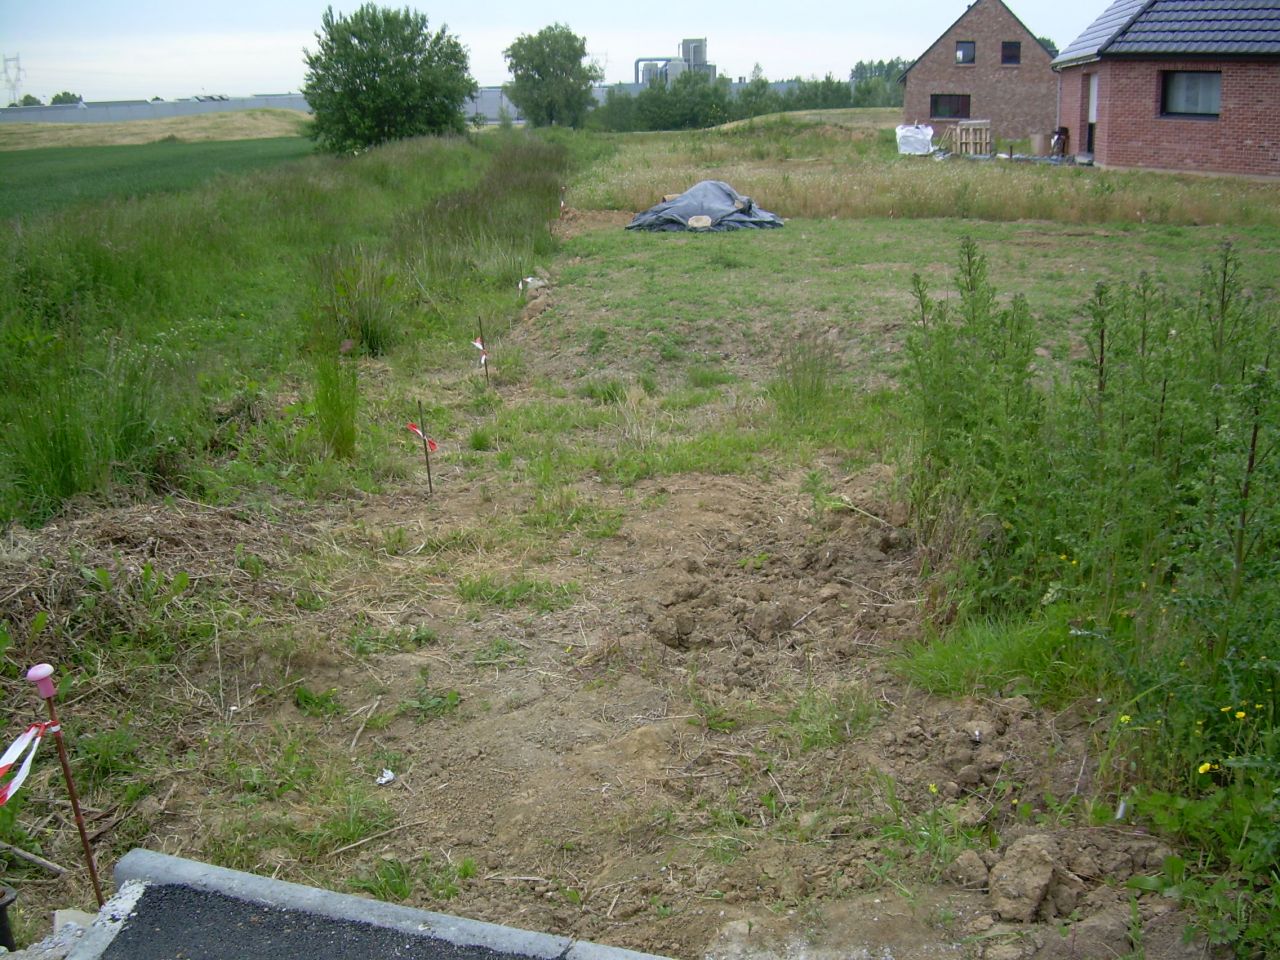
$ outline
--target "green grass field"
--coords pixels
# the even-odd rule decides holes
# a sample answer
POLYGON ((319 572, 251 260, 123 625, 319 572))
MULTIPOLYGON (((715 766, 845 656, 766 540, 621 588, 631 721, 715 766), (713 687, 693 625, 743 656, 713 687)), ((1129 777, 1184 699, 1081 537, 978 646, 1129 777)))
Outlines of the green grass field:
POLYGON ((0 152, 0 218, 40 214, 79 204, 183 191, 222 176, 234 176, 271 167, 310 155, 315 145, 303 137, 188 143, 163 141, 149 144, 96 147, 60 147, 0 152))

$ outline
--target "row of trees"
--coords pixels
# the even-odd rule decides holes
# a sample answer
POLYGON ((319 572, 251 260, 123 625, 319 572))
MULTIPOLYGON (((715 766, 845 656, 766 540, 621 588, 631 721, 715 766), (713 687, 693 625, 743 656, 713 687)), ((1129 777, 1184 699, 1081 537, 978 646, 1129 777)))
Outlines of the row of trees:
MULTIPOLYGON (((503 91, 531 125, 579 127, 589 122, 595 128, 617 131, 696 128, 784 110, 901 105, 902 91, 898 79, 908 64, 902 60, 858 62, 847 81, 828 75, 820 80, 794 80, 788 89, 775 90, 757 65, 748 84, 734 95, 728 80, 690 71, 669 84, 657 82, 634 97, 621 88, 608 91, 605 103, 593 110, 592 86, 601 80, 604 72, 587 57, 586 40, 558 22, 534 34, 522 34, 503 52, 512 78, 503 91)), ((303 91, 316 116, 312 133, 324 150, 349 151, 403 137, 463 131, 465 127, 464 104, 477 93, 464 46, 444 28, 431 32, 426 16, 409 9, 391 10, 367 3, 349 15, 338 15, 329 7, 323 16, 316 49, 303 51, 308 71, 303 91)))
MULTIPOLYGON (((335 14, 331 6, 323 15, 316 50, 303 50, 307 71, 303 92, 316 117, 311 132, 322 148, 334 152, 354 150, 396 139, 429 134, 460 133, 465 129, 464 105, 477 91, 464 46, 444 28, 431 32, 426 15, 408 9, 390 10, 368 2, 349 15, 335 14)), ((603 76, 600 67, 587 61, 585 40, 558 22, 532 35, 520 35, 504 53, 513 80, 503 89, 532 125, 581 126, 592 103, 591 86, 603 76)))
POLYGON ((669 84, 658 81, 634 96, 620 86, 607 91, 605 102, 592 112, 587 122, 594 129, 620 132, 646 130, 703 128, 730 121, 784 111, 870 107, 893 107, 902 105, 902 88, 897 79, 909 64, 902 60, 858 63, 848 83, 829 74, 821 80, 794 79, 785 89, 778 89, 765 78, 758 64, 750 81, 734 93, 728 80, 693 72, 683 73, 669 84))
MULTIPOLYGON (((50 105, 77 104, 83 99, 77 94, 67 91, 63 91, 53 96, 50 101, 50 105)), ((44 106, 43 102, 39 98, 26 93, 18 102, 12 102, 7 106, 44 106)))

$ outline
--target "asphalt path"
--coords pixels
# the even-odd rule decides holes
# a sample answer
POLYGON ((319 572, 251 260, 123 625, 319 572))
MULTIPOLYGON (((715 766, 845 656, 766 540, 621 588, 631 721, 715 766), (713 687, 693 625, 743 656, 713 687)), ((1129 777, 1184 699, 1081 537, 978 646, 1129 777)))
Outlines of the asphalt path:
POLYGON ((462 947, 425 935, 420 936, 350 920, 334 919, 302 911, 260 905, 183 885, 149 885, 102 956, 102 960, 528 960, 523 954, 501 952, 482 947, 462 947))

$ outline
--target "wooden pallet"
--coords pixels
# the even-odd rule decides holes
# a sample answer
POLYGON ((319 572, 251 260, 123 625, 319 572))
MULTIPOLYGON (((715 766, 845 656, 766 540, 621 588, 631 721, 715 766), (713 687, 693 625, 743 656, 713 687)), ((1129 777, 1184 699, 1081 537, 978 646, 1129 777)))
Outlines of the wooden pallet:
POLYGON ((991 122, 987 120, 963 120, 958 122, 956 133, 957 151, 962 154, 979 155, 987 155, 993 153, 993 144, 991 132, 991 122))

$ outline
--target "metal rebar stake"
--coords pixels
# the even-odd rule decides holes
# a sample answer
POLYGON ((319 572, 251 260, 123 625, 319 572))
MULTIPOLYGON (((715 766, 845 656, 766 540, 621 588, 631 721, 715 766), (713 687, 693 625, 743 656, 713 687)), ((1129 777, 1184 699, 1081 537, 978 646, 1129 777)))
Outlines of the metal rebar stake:
POLYGON ((99 908, 105 903, 90 843, 83 820, 54 700, 56 690, 52 677, 55 668, 48 664, 37 664, 28 670, 27 679, 35 684, 39 695, 46 703, 50 719, 49 730, 54 736, 76 824, 82 844, 86 862, 99 908))

